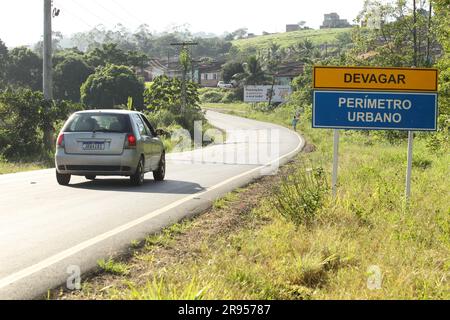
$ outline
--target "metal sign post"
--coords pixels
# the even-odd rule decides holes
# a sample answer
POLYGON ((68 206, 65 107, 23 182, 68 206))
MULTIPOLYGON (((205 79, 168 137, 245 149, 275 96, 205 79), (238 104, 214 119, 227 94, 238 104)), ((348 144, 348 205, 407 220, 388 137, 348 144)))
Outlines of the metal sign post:
POLYGON ((410 199, 411 193, 411 182, 412 170, 413 152, 413 148, 414 132, 409 130, 408 135, 408 144, 407 165, 406 180, 405 197, 406 201, 408 204, 410 199))
POLYGON ((332 184, 332 193, 334 198, 336 198, 337 194, 337 190, 338 172, 339 151, 339 130, 335 129, 334 132, 334 150, 333 163, 332 184))

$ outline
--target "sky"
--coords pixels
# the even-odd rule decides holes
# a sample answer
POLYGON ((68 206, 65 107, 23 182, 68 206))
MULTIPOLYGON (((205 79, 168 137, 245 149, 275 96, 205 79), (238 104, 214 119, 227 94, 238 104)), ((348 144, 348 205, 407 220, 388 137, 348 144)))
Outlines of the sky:
MULTIPOLYGON (((60 15, 53 20, 53 31, 58 31, 67 36, 77 32, 87 31, 100 24, 111 30, 118 22, 133 31, 141 24, 147 24, 150 30, 160 32, 167 30, 172 26, 187 24, 192 33, 201 32, 214 33, 220 35, 226 32, 231 32, 242 27, 247 27, 250 33, 260 34, 264 31, 271 32, 285 32, 285 24, 294 24, 300 21, 306 21, 308 27, 317 28, 321 25, 325 13, 336 12, 343 18, 353 22, 363 6, 364 0, 189 0, 57 0, 53 0, 54 7, 61 10, 60 15)), ((34 44, 41 39, 43 27, 43 0, 0 0, 0 38, 9 47, 34 44)))

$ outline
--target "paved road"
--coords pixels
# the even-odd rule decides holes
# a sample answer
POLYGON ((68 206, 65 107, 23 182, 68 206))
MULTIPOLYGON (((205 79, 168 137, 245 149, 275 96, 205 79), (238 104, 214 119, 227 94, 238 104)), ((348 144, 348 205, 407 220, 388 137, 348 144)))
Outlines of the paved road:
POLYGON ((97 260, 113 255, 126 249, 132 240, 141 239, 146 235, 185 217, 194 215, 209 207, 214 199, 264 174, 273 173, 279 163, 283 163, 300 151, 304 143, 298 135, 291 131, 278 126, 209 111, 206 116, 212 124, 228 132, 226 142, 191 152, 175 153, 168 156, 167 181, 160 183, 153 182, 151 173, 147 176, 145 186, 138 188, 130 187, 126 178, 101 178, 96 181, 88 181, 81 177, 73 177, 69 187, 58 186, 52 169, 0 176, 0 299, 30 299, 42 297, 48 290, 64 283, 79 271, 83 273, 95 268, 97 260))

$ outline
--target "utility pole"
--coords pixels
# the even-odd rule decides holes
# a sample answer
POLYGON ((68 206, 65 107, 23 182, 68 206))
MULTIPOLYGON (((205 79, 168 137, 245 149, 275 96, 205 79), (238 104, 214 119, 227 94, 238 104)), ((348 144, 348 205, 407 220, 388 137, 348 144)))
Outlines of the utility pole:
POLYGON ((278 72, 274 74, 271 74, 272 78, 271 90, 270 93, 269 98, 268 107, 269 109, 272 103, 274 92, 274 88, 276 80, 276 79, 278 76, 278 72))
MULTIPOLYGON (((52 0, 44 0, 44 30, 43 53, 43 90, 44 98, 49 101, 53 100, 53 92, 52 69, 52 0)), ((49 122, 45 124, 44 131, 44 140, 47 150, 51 150, 53 144, 52 131, 52 126, 49 122)))
POLYGON ((52 79, 52 0, 44 0, 44 27, 43 60, 43 90, 44 96, 46 100, 53 100, 52 79))
MULTIPOLYGON (((181 94, 181 104, 182 104, 181 108, 183 115, 185 111, 187 104, 187 96, 186 79, 189 65, 182 65, 182 73, 181 94)), ((187 52, 189 55, 188 46, 192 46, 197 45, 199 44, 195 42, 181 42, 179 43, 171 43, 171 46, 176 46, 181 47, 181 49, 180 53, 187 52)), ((191 57, 190 56, 189 59, 189 63, 191 59, 191 57)))

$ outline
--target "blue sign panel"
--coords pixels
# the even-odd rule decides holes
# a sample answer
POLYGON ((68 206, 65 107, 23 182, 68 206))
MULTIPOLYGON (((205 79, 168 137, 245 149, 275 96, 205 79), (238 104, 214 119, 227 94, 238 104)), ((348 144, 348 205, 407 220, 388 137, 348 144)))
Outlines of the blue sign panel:
POLYGON ((381 130, 435 131, 437 128, 437 94, 425 93, 409 93, 342 91, 314 91, 313 116, 313 128, 353 129, 381 130))

